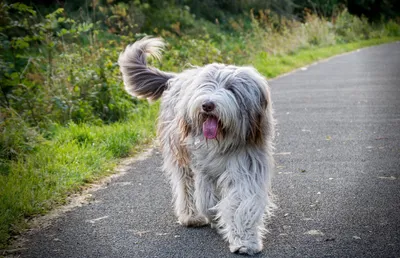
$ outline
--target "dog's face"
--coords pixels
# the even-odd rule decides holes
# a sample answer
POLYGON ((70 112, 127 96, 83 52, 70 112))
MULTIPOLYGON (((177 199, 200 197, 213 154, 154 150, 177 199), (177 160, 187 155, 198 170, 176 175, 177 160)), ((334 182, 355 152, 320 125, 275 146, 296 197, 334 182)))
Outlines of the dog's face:
POLYGON ((188 107, 184 116, 187 122, 182 125, 186 134, 203 135, 205 139, 209 140, 216 139, 222 142, 226 137, 233 138, 237 144, 251 143, 256 144, 262 144, 268 131, 268 123, 266 113, 269 103, 269 97, 268 86, 265 79, 252 68, 227 66, 214 64, 203 67, 185 91, 187 102, 184 106, 188 107))

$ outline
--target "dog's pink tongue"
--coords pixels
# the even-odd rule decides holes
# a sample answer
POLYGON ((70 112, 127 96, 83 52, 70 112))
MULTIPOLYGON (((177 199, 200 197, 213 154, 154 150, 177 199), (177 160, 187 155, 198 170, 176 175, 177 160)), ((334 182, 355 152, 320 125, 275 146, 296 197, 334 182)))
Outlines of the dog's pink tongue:
POLYGON ((217 118, 213 117, 208 117, 206 121, 203 124, 203 132, 204 136, 208 139, 212 139, 216 138, 217 134, 218 126, 218 122, 217 118))

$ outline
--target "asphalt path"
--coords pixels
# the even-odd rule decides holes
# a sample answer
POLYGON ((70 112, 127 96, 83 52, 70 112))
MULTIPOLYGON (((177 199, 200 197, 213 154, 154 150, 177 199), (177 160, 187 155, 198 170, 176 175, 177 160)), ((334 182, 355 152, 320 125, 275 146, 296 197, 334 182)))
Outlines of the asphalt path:
MULTIPOLYGON (((277 166, 272 185, 278 208, 268 225, 269 232, 264 242, 264 251, 255 257, 400 257, 400 42, 365 49, 332 58, 271 81, 272 97, 278 122, 275 157, 277 166)), ((112 180, 109 184, 94 192, 90 203, 65 213, 53 221, 49 227, 26 235, 25 249, 13 255, 20 257, 234 257, 239 255, 230 254, 227 243, 211 228, 186 228, 179 225, 171 207, 171 196, 169 184, 161 171, 161 157, 155 148, 147 159, 134 163, 127 173, 112 180)))

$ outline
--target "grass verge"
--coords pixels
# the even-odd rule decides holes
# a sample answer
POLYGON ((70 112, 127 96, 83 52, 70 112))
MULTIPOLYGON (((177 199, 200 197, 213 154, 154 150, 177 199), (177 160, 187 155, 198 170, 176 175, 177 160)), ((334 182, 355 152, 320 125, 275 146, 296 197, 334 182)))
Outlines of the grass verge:
POLYGON ((344 44, 339 44, 331 46, 300 50, 301 51, 286 55, 269 55, 268 53, 264 52, 258 55, 255 59, 252 65, 256 67, 258 71, 268 78, 272 78, 320 60, 343 53, 352 51, 360 48, 398 41, 400 40, 400 37, 385 37, 383 38, 379 38, 344 44))
POLYGON ((7 246, 10 235, 18 233, 27 226, 28 219, 33 216, 46 213, 49 209, 64 203, 68 195, 80 191, 85 184, 112 173, 113 169, 119 158, 129 156, 135 151, 140 151, 143 146, 154 138, 155 128, 155 122, 158 110, 158 103, 152 105, 146 104, 132 116, 129 121, 99 126, 83 124, 71 124, 67 127, 56 127, 54 138, 42 142, 33 153, 11 164, 10 174, 0 177, 0 233, 0 247, 3 248, 7 246))
MULTIPOLYGON (((85 184, 104 176, 111 174, 118 159, 132 154, 133 149, 140 151, 142 146, 152 140, 155 135, 155 123, 158 111, 158 103, 152 105, 144 104, 125 122, 121 122, 108 125, 97 126, 84 124, 70 124, 68 128, 60 127, 56 128, 54 136, 51 140, 44 140, 35 151, 12 163, 10 173, 5 176, 0 174, 0 248, 5 248, 9 243, 10 235, 17 234, 27 226, 29 219, 33 216, 45 213, 57 205, 64 204, 67 196, 72 193, 80 191, 85 184)), ((312 49, 304 49, 288 55, 270 55, 263 53, 257 55, 252 65, 269 78, 274 77, 311 63, 331 56, 361 48, 400 40, 400 37, 391 37, 368 40, 352 43, 312 49)))

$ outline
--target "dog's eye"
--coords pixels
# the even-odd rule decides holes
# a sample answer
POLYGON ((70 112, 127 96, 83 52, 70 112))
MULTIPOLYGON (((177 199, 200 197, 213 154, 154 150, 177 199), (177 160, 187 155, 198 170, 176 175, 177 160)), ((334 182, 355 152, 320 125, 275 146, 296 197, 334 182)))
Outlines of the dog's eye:
POLYGON ((237 91, 233 88, 235 87, 230 86, 226 86, 225 88, 224 86, 224 89, 234 95, 235 98, 239 97, 237 95, 237 91))
POLYGON ((231 93, 236 100, 239 106, 246 106, 246 96, 241 93, 238 89, 232 86, 225 87, 225 90, 231 93))
POLYGON ((231 85, 225 85, 224 89, 234 94, 235 94, 235 90, 233 86, 231 85))

